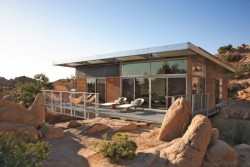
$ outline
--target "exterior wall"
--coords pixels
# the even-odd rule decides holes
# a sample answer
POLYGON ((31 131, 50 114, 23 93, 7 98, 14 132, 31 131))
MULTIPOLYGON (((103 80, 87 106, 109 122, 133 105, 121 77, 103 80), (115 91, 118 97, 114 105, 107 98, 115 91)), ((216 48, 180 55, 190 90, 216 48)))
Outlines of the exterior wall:
POLYGON ((227 79, 223 79, 222 82, 222 98, 223 102, 226 102, 228 100, 227 95, 228 91, 227 93, 227 79))
POLYGON ((215 107, 215 78, 208 78, 207 76, 206 81, 206 92, 209 93, 209 101, 208 108, 212 108, 215 107))
POLYGON ((87 79, 85 78, 77 78, 75 82, 76 82, 76 91, 81 92, 86 92, 86 85, 87 79))
POLYGON ((85 77, 119 77, 120 75, 120 68, 119 64, 111 64, 109 65, 101 65, 83 66, 77 66, 76 69, 76 78, 85 77))
POLYGON ((217 78, 222 79, 227 79, 234 78, 234 74, 233 73, 226 70, 218 67, 219 66, 214 63, 208 61, 206 64, 206 76, 209 77, 217 78))
POLYGON ((118 77, 114 77, 110 78, 106 78, 106 101, 108 102, 116 100, 120 95, 120 78, 118 77))

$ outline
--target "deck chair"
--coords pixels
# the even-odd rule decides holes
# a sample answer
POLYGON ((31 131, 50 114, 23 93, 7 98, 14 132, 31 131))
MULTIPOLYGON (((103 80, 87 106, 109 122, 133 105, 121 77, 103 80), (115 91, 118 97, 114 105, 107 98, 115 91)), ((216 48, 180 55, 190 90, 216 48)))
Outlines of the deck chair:
POLYGON ((122 109, 129 110, 130 108, 134 108, 135 111, 137 107, 141 107, 143 112, 144 109, 143 104, 144 103, 144 99, 143 98, 139 98, 137 99, 136 99, 129 104, 124 104, 117 107, 120 108, 120 112, 122 109))
POLYGON ((102 106, 112 106, 112 108, 116 108, 117 105, 121 105, 125 103, 127 99, 126 97, 119 97, 118 99, 113 101, 114 102, 110 102, 102 104, 102 106))
POLYGON ((76 105, 82 101, 82 96, 77 97, 79 98, 74 98, 71 96, 69 96, 70 102, 74 104, 72 105, 76 105))
POLYGON ((88 104, 92 104, 96 99, 96 95, 93 95, 86 100, 85 99, 86 106, 88 104))

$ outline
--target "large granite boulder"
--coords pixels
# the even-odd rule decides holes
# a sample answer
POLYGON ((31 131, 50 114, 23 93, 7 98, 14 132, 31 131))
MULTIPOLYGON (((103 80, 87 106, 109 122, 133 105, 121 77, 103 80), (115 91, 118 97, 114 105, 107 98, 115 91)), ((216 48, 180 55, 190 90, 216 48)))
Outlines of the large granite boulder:
POLYGON ((39 93, 36 97, 29 109, 33 116, 35 116, 37 120, 39 125, 42 125, 45 121, 45 104, 44 97, 42 93, 39 93))
POLYGON ((196 115, 193 119, 190 125, 185 133, 182 138, 178 138, 171 141, 172 142, 165 143, 155 148, 152 148, 138 153, 138 158, 137 156, 133 165, 137 167, 138 166, 151 167, 155 166, 168 167, 176 166, 181 167, 200 167, 202 163, 208 145, 210 141, 211 136, 212 126, 210 120, 206 116, 200 115, 196 115), (144 161, 139 162, 142 158, 144 161))
POLYGON ((236 167, 237 165, 237 154, 235 150, 230 146, 228 144, 221 140, 217 140, 212 146, 208 147, 208 149, 205 155, 204 162, 203 160, 202 167, 236 167))
POLYGON ((184 98, 178 98, 171 106, 168 110, 165 116, 158 136, 159 140, 166 141, 170 141, 174 139, 182 136, 185 132, 190 122, 192 115, 191 110, 191 106, 189 101, 184 98))
POLYGON ((250 167, 250 145, 245 144, 241 144, 234 147, 234 148, 237 153, 238 159, 238 163, 237 167, 250 167))
POLYGON ((3 132, 14 132, 16 134, 25 134, 27 133, 31 138, 36 139, 38 138, 38 133, 37 131, 33 126, 24 124, 16 123, 4 122, 0 122, 0 131, 3 132))
POLYGON ((2 99, 0 99, 0 122, 9 122, 25 124, 35 126, 33 127, 37 127, 40 125, 38 119, 28 110, 24 107, 20 105, 10 101, 2 99))

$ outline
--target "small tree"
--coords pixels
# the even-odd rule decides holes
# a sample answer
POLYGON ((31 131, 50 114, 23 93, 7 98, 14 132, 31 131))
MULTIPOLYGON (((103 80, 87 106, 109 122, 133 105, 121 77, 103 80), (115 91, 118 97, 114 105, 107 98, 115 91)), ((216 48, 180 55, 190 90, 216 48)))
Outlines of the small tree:
POLYGON ((222 54, 223 53, 229 52, 233 50, 233 47, 230 43, 229 45, 223 46, 222 46, 218 49, 218 53, 222 54))

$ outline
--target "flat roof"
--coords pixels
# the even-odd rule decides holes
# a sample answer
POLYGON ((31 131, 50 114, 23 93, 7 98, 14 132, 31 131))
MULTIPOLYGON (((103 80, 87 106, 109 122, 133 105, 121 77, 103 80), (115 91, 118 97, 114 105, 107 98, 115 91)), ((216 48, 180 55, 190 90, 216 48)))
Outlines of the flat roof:
POLYGON ((93 56, 89 56, 73 59, 59 61, 55 61, 54 60, 53 65, 58 66, 71 67, 75 67, 83 65, 100 64, 109 63, 122 62, 140 60, 156 59, 157 58, 176 57, 185 56, 200 55, 205 58, 214 62, 231 71, 231 72, 235 72, 234 68, 228 64, 220 60, 200 47, 198 47, 189 42, 185 42, 187 43, 184 43, 169 45, 139 49, 127 51, 117 52, 112 53, 95 55, 93 56))

